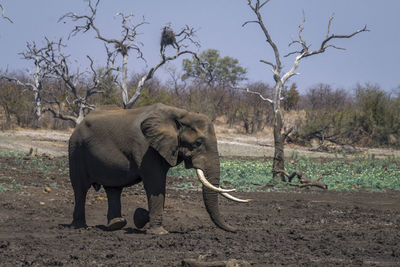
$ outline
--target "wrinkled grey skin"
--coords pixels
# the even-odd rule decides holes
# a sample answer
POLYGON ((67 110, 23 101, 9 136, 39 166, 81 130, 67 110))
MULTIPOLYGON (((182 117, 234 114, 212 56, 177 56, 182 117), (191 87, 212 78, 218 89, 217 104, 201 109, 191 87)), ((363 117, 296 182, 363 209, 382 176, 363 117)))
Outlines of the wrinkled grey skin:
MULTIPOLYGON (((120 198, 123 187, 131 186, 142 181, 148 198, 148 212, 142 209, 135 213, 135 224, 141 228, 149 222, 147 232, 159 234, 168 233, 162 226, 162 215, 164 207, 166 176, 168 169, 184 161, 186 168, 197 168, 203 170, 209 182, 219 187, 220 168, 216 137, 212 123, 207 116, 160 104, 155 104, 150 106, 127 110, 98 111, 90 113, 76 128, 69 139, 69 155, 70 177, 75 197, 75 203, 72 226, 79 228, 86 227, 85 212, 85 202, 88 189, 92 186, 98 190, 102 185, 107 193, 108 203, 108 229, 113 230, 119 229, 126 225, 126 220, 121 217, 121 205, 120 198)), ((218 206, 218 194, 203 186, 203 198, 206 209, 214 223, 219 227, 227 231, 236 231, 231 226, 227 225, 221 217, 218 206)))

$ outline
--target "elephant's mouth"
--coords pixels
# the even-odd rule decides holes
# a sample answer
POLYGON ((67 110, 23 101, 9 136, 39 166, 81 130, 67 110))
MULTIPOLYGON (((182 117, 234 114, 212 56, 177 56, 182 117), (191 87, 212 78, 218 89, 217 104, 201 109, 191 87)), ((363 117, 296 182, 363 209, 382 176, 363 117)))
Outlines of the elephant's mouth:
POLYGON ((184 160, 184 164, 186 169, 194 168, 191 158, 185 158, 184 160))
POLYGON ((179 151, 179 155, 178 153, 179 160, 177 161, 182 162, 183 160, 186 169, 194 168, 193 162, 192 161, 193 159, 191 155, 188 155, 183 152, 185 151, 179 151))

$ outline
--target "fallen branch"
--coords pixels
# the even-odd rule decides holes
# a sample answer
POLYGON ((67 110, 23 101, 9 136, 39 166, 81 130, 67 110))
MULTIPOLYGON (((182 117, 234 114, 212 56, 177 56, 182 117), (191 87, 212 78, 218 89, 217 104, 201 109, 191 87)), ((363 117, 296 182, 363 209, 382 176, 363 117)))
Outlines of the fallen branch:
POLYGON ((322 175, 319 179, 315 180, 309 180, 306 176, 306 175, 300 172, 296 171, 291 174, 283 170, 275 170, 276 173, 280 173, 288 177, 288 181, 287 184, 292 186, 296 186, 301 188, 305 187, 309 187, 313 186, 318 187, 324 189, 328 189, 328 187, 325 183, 319 182, 322 177, 322 175), (292 182, 292 180, 297 176, 299 183, 296 183, 292 182))

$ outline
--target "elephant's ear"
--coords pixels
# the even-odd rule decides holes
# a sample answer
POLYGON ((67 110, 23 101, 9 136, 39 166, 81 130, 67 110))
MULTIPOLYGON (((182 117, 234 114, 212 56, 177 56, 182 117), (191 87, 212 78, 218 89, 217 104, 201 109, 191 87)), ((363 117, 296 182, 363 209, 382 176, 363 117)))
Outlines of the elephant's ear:
POLYGON ((157 150, 162 157, 172 166, 177 165, 178 149, 178 133, 179 131, 177 122, 188 112, 181 109, 171 107, 161 104, 157 104, 154 109, 151 110, 141 124, 141 130, 149 142, 150 146, 157 150))

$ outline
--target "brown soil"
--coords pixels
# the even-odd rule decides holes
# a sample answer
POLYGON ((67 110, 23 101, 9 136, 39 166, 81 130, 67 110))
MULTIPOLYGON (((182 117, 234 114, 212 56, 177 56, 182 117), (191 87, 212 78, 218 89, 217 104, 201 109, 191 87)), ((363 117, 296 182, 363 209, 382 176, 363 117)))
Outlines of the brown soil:
MULTIPOLYGON (((145 196, 141 184, 125 189, 123 195, 123 213, 128 222, 127 228, 113 232, 105 231, 107 201, 104 191, 89 190, 87 205, 87 222, 91 227, 83 231, 62 226, 71 222, 73 203, 73 196, 67 173, 56 177, 51 173, 46 174, 25 168, 19 168, 21 163, 12 158, 0 157, 0 185, 12 186, 14 179, 14 189, 0 192, 0 266, 167 266, 180 266, 183 259, 192 258, 207 262, 235 259, 257 266, 274 265, 344 265, 360 265, 393 266, 400 264, 400 193, 392 191, 384 193, 324 191, 317 189, 274 192, 235 193, 238 197, 255 199, 250 204, 236 204, 221 198, 220 209, 229 223, 240 230, 236 233, 228 233, 218 229, 212 224, 202 203, 200 192, 175 189, 179 183, 193 181, 193 178, 169 178, 163 226, 171 233, 163 236, 147 235, 133 227, 132 216, 137 207, 146 207, 145 196)), ((65 158, 46 158, 42 161, 51 161, 55 164, 65 164, 65 158)))

